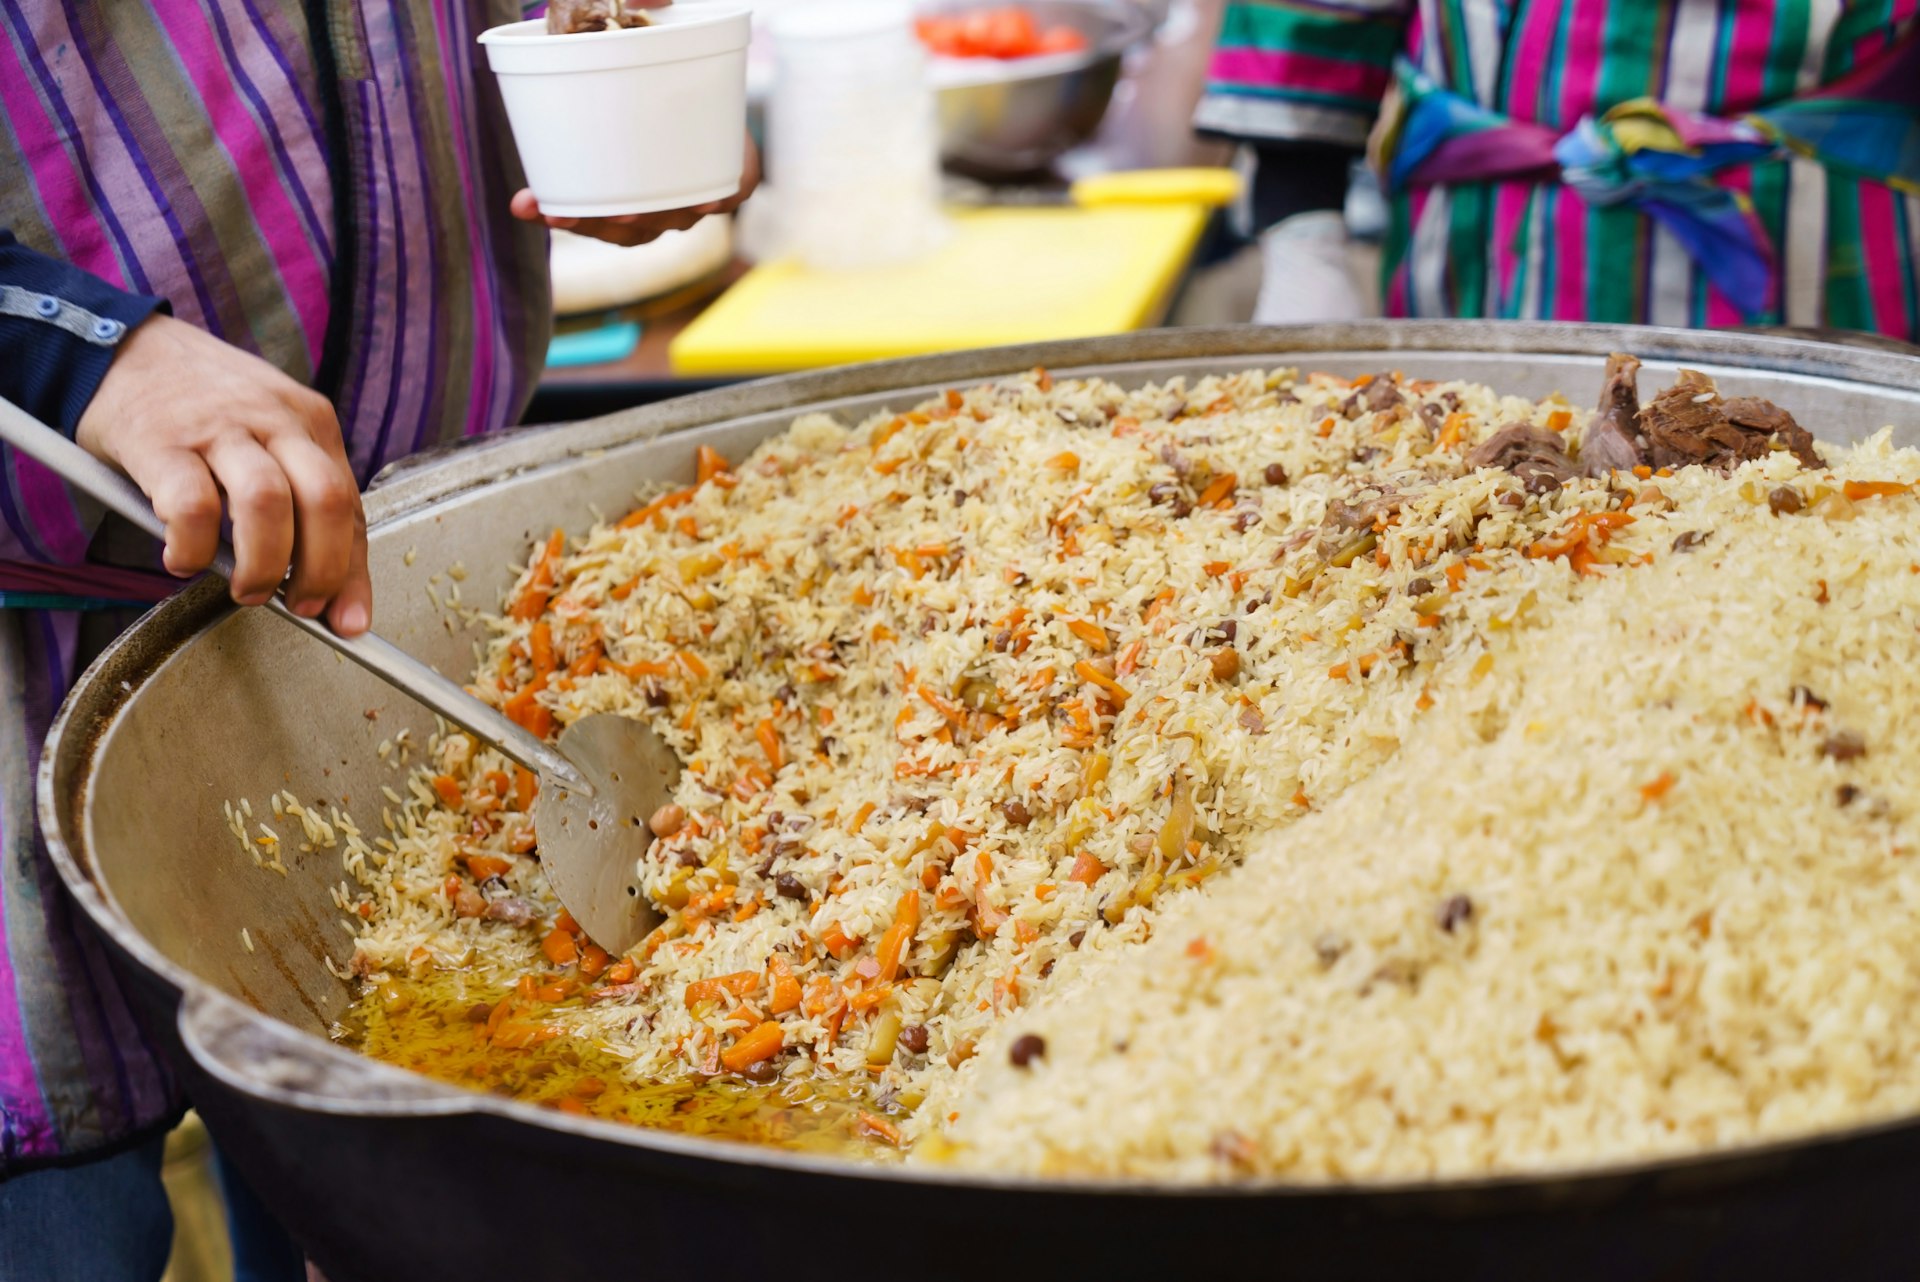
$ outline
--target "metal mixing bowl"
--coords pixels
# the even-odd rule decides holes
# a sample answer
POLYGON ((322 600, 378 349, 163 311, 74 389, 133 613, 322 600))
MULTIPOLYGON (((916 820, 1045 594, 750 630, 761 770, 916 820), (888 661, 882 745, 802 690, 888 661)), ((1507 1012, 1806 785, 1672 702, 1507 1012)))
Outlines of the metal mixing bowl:
MULTIPOLYGON (((1022 4, 1041 26, 1066 25, 1086 35, 1089 47, 1082 53, 1008 61, 989 59, 930 59, 930 75, 935 85, 941 158, 950 167, 988 180, 1043 172, 1065 152, 1091 139, 1101 124, 1118 84, 1125 52, 1150 33, 1157 20, 1151 4, 1137 0, 1031 0, 1022 4)), ((774 75, 770 54, 749 65, 749 130, 765 144, 765 121, 774 75)), ((955 4, 942 1, 922 10, 928 13, 954 13, 1012 0, 974 0, 955 4)), ((771 180, 778 182, 778 155, 768 156, 771 180)))
MULTIPOLYGON (((1079 0, 1029 0, 1023 5, 1041 26, 1069 25, 1087 37, 1089 48, 1078 54, 1006 61, 990 59, 933 60, 942 157, 950 166, 989 177, 1044 171, 1065 152, 1091 139, 1106 113, 1120 75, 1124 53, 1150 32, 1150 18, 1140 5, 1079 0)), ((930 12, 964 12, 981 4, 939 5, 930 12)))

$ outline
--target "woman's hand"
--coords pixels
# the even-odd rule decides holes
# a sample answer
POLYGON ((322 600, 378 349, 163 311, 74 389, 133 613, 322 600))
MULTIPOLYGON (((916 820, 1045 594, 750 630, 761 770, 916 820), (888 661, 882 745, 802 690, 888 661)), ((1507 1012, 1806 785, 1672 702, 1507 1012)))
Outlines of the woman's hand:
POLYGON ((292 569, 285 595, 293 611, 309 618, 323 614, 340 635, 357 635, 371 626, 371 598, 363 512, 332 404, 263 361, 171 317, 153 316, 124 338, 98 391, 78 424, 77 441, 90 452, 123 470, 147 495, 166 528, 164 565, 183 578, 207 568, 218 545, 223 502, 231 515, 236 566, 230 588, 235 601, 252 606, 267 601, 292 569))
POLYGON ((732 197, 690 208, 652 213, 590 218, 547 217, 542 215, 531 189, 522 189, 512 199, 510 208, 513 215, 523 220, 544 222, 546 226, 628 247, 649 243, 667 231, 686 231, 707 216, 732 212, 748 199, 759 183, 760 167, 758 150, 748 138, 741 187, 732 197))

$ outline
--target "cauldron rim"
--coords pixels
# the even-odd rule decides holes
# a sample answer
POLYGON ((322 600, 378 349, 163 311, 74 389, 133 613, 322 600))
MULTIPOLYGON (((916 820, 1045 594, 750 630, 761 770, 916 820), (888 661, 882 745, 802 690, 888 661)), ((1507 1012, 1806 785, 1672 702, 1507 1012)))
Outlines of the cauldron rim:
MULTIPOLYGON (((450 1084, 371 1060, 253 1010, 186 971, 140 934, 93 875, 81 820, 95 749, 118 713, 162 663, 232 612, 220 583, 209 579, 160 604, 108 646, 74 684, 49 730, 36 782, 36 799, 47 846, 66 888, 115 949, 180 995, 180 1032, 199 1069, 252 1099, 306 1111, 356 1116, 480 1116, 683 1159, 835 1177, 1062 1197, 1454 1200, 1507 1207, 1604 1196, 1628 1186, 1736 1182, 1760 1171, 1847 1158, 1854 1150, 1920 1141, 1920 1114, 1878 1120, 1839 1130, 1683 1154, 1439 1180, 1396 1179, 1331 1181, 1267 1178, 1213 1184, 1120 1177, 1046 1177, 859 1162, 574 1116, 450 1084), (209 1040, 239 1031, 265 1035, 335 1068, 351 1062, 355 1075, 400 1087, 394 1099, 345 1099, 266 1083, 213 1051, 209 1040)), ((1908 393, 1920 391, 1920 356, 1797 338, 1640 326, 1494 321, 1371 321, 1346 324, 1170 330, 897 359, 755 380, 580 423, 518 429, 429 451, 383 472, 366 494, 369 531, 456 498, 494 479, 663 435, 773 412, 832 410, 837 402, 884 393, 903 394, 1045 366, 1059 375, 1265 357, 1282 366, 1300 358, 1373 356, 1389 364, 1396 353, 1572 357, 1599 362, 1611 351, 1630 351, 1647 361, 1788 373, 1813 382, 1908 393)))

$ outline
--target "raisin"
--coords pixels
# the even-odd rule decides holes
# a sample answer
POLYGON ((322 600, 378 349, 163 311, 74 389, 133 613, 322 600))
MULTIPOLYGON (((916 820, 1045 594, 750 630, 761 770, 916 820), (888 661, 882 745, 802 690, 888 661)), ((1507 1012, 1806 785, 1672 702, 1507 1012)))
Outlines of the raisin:
POLYGON ((1475 907, 1470 898, 1465 895, 1457 894, 1445 899, 1437 913, 1437 923, 1444 932, 1453 933, 1458 926, 1471 922, 1475 914, 1475 907))
POLYGON ((1852 732, 1841 732, 1827 738, 1821 750, 1824 755, 1836 761, 1845 762, 1856 760, 1866 755, 1866 746, 1861 736, 1852 732))

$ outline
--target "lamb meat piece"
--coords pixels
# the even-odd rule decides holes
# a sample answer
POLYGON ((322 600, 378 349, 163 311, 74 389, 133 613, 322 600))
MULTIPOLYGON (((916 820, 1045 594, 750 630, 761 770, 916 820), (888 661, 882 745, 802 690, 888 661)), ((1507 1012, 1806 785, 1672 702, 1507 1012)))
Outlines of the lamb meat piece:
POLYGON ((1652 466, 1676 468, 1694 465, 1724 466, 1760 457, 1766 450, 1765 438, 1745 432, 1728 421, 1715 385, 1710 378, 1696 371, 1682 369, 1673 385, 1657 394, 1641 411, 1640 423, 1649 443, 1652 466))
POLYGON ((575 34, 649 25, 648 7, 633 0, 549 0, 546 16, 548 34, 575 34))
POLYGON ((1587 425, 1580 442, 1580 458, 1588 476, 1603 476, 1613 471, 1628 471, 1647 464, 1644 439, 1637 436, 1640 409, 1637 388, 1637 377, 1641 362, 1629 355, 1616 353, 1609 356, 1597 412, 1587 425))
POLYGON ((1789 412, 1764 399, 1756 397, 1737 397, 1722 402, 1722 411, 1730 422, 1748 432, 1762 434, 1768 441, 1776 441, 1788 448, 1802 465, 1811 468, 1825 467, 1824 460, 1817 451, 1812 435, 1797 422, 1789 412))
POLYGON ((1391 374, 1383 373, 1374 375, 1364 388, 1350 396, 1341 406, 1342 416, 1351 419, 1363 412, 1382 412, 1402 403, 1403 397, 1391 374))
POLYGON ((1397 496, 1381 496, 1356 503, 1350 503, 1337 499, 1330 501, 1327 508, 1326 523, 1329 527, 1350 531, 1370 529, 1378 518, 1397 510, 1403 503, 1397 496))
POLYGON ((1566 454, 1563 440, 1553 431, 1527 424, 1511 424, 1502 428, 1467 454, 1466 463, 1469 468, 1498 468, 1508 471, 1521 480, 1528 490, 1535 492, 1555 488, 1576 474, 1576 468, 1566 454))
POLYGON ((505 897, 487 902, 484 915, 490 920, 505 922, 516 927, 525 927, 533 921, 535 912, 531 904, 522 898, 514 897, 505 897))
POLYGON ((1659 394, 1641 413, 1641 424, 1651 444, 1651 461, 1656 467, 1709 466, 1725 469, 1766 456, 1778 444, 1790 450, 1804 466, 1823 466, 1812 438, 1787 412, 1765 400, 1748 397, 1722 401, 1711 379, 1695 371, 1682 370, 1674 386, 1659 394))

